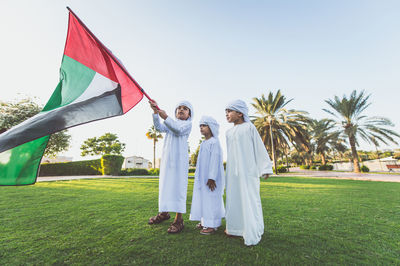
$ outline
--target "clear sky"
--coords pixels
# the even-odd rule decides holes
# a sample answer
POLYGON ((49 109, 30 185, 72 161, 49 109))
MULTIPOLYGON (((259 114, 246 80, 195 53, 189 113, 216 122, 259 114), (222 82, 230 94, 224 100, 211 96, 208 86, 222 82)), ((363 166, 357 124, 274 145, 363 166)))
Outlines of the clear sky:
MULTIPOLYGON (((198 122, 202 115, 211 115, 221 123, 221 144, 225 147, 224 132, 232 126, 224 119, 224 108, 229 101, 240 98, 250 104, 253 98, 280 89, 287 98, 294 98, 287 108, 307 111, 314 118, 330 117, 321 109, 329 106, 323 101, 336 96, 349 95, 353 89, 364 90, 371 95, 371 105, 365 114, 387 117, 397 126, 393 129, 400 133, 400 115, 399 111, 400 87, 400 1, 338 0, 334 1, 306 0, 281 1, 235 0, 192 1, 188 0, 105 1, 93 0, 23 1, 1 0, 0 5, 1 62, 0 67, 0 100, 18 99, 26 96, 37 97, 37 102, 45 104, 58 83, 60 65, 66 37, 68 12, 65 7, 69 6, 102 42, 117 55, 137 82, 171 115, 178 100, 187 99, 193 103, 195 110, 193 130, 189 140, 192 152, 196 148, 200 137, 198 122)), ((80 159, 80 146, 85 139, 109 132, 116 133, 126 145, 125 156, 139 155, 152 159, 152 141, 146 138, 145 133, 152 124, 151 113, 147 100, 143 100, 126 115, 79 126, 69 130, 73 138, 71 149, 63 155, 80 159)), ((162 142, 157 145, 157 157, 161 156, 162 142)), ((363 143, 361 149, 374 149, 363 143)), ((397 144, 390 148, 400 148, 397 144)))

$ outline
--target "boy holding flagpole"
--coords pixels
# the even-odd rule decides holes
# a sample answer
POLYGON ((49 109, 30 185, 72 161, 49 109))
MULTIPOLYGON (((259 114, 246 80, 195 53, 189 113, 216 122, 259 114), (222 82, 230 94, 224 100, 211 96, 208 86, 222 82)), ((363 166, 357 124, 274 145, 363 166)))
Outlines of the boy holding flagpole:
POLYGON ((173 222, 168 229, 167 233, 178 233, 182 231, 184 227, 182 213, 186 213, 186 202, 188 179, 189 156, 188 151, 188 138, 191 131, 192 123, 192 119, 194 114, 192 105, 187 101, 183 101, 178 104, 175 109, 175 120, 168 116, 164 110, 159 110, 155 101, 149 101, 150 105, 154 112, 153 117, 154 125, 157 131, 166 133, 164 141, 163 151, 161 161, 159 183, 159 213, 149 219, 148 223, 152 225, 160 223, 170 218, 169 212, 175 212, 176 216, 173 222), (160 121, 160 116, 164 121, 162 124, 160 121))

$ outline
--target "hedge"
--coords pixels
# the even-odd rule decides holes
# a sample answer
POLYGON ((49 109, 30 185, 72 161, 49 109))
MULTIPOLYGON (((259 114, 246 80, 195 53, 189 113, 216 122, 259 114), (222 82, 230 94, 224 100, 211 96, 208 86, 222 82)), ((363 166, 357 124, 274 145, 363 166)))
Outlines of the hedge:
POLYGON ((101 168, 101 163, 100 158, 96 160, 90 160, 70 162, 58 163, 43 163, 40 167, 39 176, 62 176, 85 175, 102 175, 101 168))
POLYGON ((160 169, 158 168, 152 168, 148 170, 149 174, 153 176, 158 176, 160 173, 160 169))
POLYGON ((310 166, 308 165, 302 165, 301 164, 300 169, 310 169, 310 166))
POLYGON ((322 165, 320 166, 319 166, 318 170, 322 171, 327 170, 333 170, 333 165, 322 165))
POLYGON ((369 172, 370 170, 367 166, 363 165, 362 165, 360 169, 362 173, 363 172, 369 172))
POLYGON ((195 173, 196 169, 197 168, 189 168, 188 173, 195 173))
MULTIPOLYGON (((284 173, 288 172, 288 168, 285 166, 278 166, 277 171, 278 169, 278 173, 284 173)), ((275 168, 274 171, 275 173, 275 168)))
POLYGON ((121 171, 121 169, 124 159, 124 157, 120 155, 113 155, 107 154, 102 156, 101 160, 102 174, 105 175, 119 175, 121 171))
POLYGON ((127 169, 122 169, 120 173, 121 176, 128 176, 145 175, 150 175, 149 171, 147 169, 139 168, 125 168, 127 169))

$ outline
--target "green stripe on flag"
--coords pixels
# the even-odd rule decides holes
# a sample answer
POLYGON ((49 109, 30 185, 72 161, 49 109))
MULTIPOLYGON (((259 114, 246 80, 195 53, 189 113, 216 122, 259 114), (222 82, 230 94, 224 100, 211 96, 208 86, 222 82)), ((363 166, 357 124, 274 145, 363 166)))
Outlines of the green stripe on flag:
MULTIPOLYGON (((37 176, 38 167, 42 158, 43 154, 48 142, 49 135, 41 138, 31 141, 4 152, 0 153, 0 185, 25 185, 35 183, 37 176)), ((69 57, 64 55, 60 71, 60 81, 48 102, 41 112, 49 111, 69 104, 83 94, 95 76, 96 72, 69 57)))
POLYGON ((96 73, 96 72, 73 59, 65 55, 64 55, 60 71, 60 81, 57 87, 46 105, 41 112, 52 110, 59 107, 67 105, 71 103, 84 93, 84 92, 88 87, 96 73))
POLYGON ((43 154, 48 142, 49 136, 43 137, 16 147, 10 150, 0 153, 0 185, 26 185, 35 183, 37 175, 37 170, 41 160, 43 154))

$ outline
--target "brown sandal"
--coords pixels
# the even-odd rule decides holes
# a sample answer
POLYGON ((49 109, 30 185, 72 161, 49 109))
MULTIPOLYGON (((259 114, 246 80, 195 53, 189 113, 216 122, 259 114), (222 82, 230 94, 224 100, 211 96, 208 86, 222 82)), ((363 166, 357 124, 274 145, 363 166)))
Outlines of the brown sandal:
POLYGON ((230 238, 240 238, 241 236, 232 235, 228 233, 226 229, 225 228, 224 233, 225 235, 230 238))
POLYGON ((162 213, 158 213, 157 215, 150 218, 148 222, 149 225, 158 224, 166 220, 170 219, 170 217, 169 213, 164 214, 162 213))
POLYGON ((203 227, 203 228, 200 232, 200 234, 205 235, 210 235, 215 233, 216 231, 216 229, 214 228, 203 227))
POLYGON ((167 231, 169 233, 174 234, 179 233, 184 229, 184 225, 183 220, 179 221, 176 221, 171 224, 167 231))

